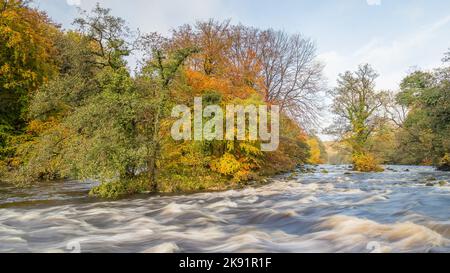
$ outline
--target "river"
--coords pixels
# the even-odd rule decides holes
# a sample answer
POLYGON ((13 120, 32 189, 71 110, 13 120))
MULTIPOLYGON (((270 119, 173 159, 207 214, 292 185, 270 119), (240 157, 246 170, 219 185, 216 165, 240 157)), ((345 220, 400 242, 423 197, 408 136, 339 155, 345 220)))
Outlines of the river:
POLYGON ((347 166, 334 166, 324 165, 316 168, 317 172, 304 174, 289 174, 273 178, 271 183, 266 186, 221 192, 181 195, 148 196, 142 195, 116 201, 104 201, 87 197, 87 193, 94 183, 71 181, 62 183, 40 184, 27 189, 17 189, 0 184, 0 252, 330 252, 450 252, 450 184, 450 173, 436 172, 432 167, 392 166, 384 173, 363 174, 349 171, 347 166))

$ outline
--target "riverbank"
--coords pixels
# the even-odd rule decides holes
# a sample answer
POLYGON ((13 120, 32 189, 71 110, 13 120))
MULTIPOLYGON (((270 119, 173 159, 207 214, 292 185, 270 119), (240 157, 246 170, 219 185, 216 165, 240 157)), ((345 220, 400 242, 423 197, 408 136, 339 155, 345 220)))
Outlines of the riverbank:
MULTIPOLYGON (((0 185, 3 190, 7 189, 11 192, 19 192, 19 195, 24 196, 33 195, 37 189, 50 189, 50 193, 55 189, 59 188, 59 184, 69 184, 69 188, 80 189, 75 192, 81 196, 78 197, 89 197, 93 199, 117 200, 137 196, 165 196, 188 195, 203 193, 212 193, 223 192, 231 190, 241 190, 253 187, 261 187, 269 184, 281 177, 288 178, 293 178, 299 175, 316 174, 328 174, 329 171, 323 166, 337 166, 345 170, 344 174, 347 175, 362 173, 354 170, 351 165, 305 165, 294 169, 279 171, 272 170, 261 175, 249 181, 241 182, 237 183, 220 175, 209 175, 206 180, 205 177, 187 177, 176 180, 170 180, 169 176, 162 177, 161 183, 162 187, 160 192, 154 193, 146 191, 145 180, 142 184, 127 186, 125 182, 109 183, 101 183, 91 180, 87 180, 83 182, 69 179, 58 181, 50 181, 18 186, 0 181, 0 185)), ((410 165, 389 165, 384 167, 387 172, 400 172, 398 171, 410 172, 410 165)), ((428 177, 424 184, 434 185, 439 185, 445 182, 432 177, 428 177)), ((420 166, 423 168, 434 168, 432 167, 420 166)), ((441 171, 437 168, 436 171, 441 171)))

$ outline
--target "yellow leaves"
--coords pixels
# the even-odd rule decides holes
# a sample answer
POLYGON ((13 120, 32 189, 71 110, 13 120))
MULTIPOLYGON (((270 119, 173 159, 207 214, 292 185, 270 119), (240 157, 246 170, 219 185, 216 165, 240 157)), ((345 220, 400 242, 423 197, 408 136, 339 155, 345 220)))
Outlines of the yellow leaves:
POLYGON ((9 166, 13 168, 17 168, 21 166, 21 164, 23 164, 22 160, 21 159, 17 157, 12 157, 14 158, 11 158, 9 162, 9 166))
POLYGON ((33 90, 40 84, 44 82, 46 78, 56 70, 51 57, 54 51, 53 44, 53 36, 58 30, 48 19, 44 14, 30 8, 21 6, 18 2, 10 2, 6 10, 1 13, 0 36, 0 58, 3 62, 1 71, 0 84, 3 88, 10 89, 20 88, 22 93, 33 90), (5 63, 9 67, 4 67, 5 63))
POLYGON ((235 173, 233 178, 234 182, 248 181, 249 180, 253 178, 254 174, 253 172, 246 170, 241 170, 235 173))
POLYGON ((7 36, 9 38, 7 41, 6 46, 9 48, 14 48, 12 47, 19 45, 22 41, 23 43, 23 39, 21 34, 12 30, 10 27, 7 27, 0 30, 0 31, 5 34, 7 34, 3 36, 7 36))
POLYGON ((244 152, 246 155, 257 156, 262 156, 263 154, 263 153, 260 148, 254 145, 249 142, 240 142, 239 145, 240 150, 244 152))
POLYGON ((34 135, 39 135, 48 130, 58 125, 57 119, 51 118, 47 121, 33 120, 28 124, 28 133, 34 135))
POLYGON ((211 163, 211 169, 214 171, 219 173, 223 175, 232 175, 236 173, 241 168, 241 164, 233 155, 229 153, 225 153, 221 158, 211 163))
POLYGON ((1 178, 6 175, 8 171, 8 167, 6 162, 2 160, 0 160, 0 180, 1 182, 1 178))
POLYGON ((229 152, 233 152, 235 149, 235 142, 233 141, 227 141, 225 145, 226 145, 226 150, 229 152))
POLYGON ((444 157, 441 159, 440 164, 445 165, 443 164, 450 165, 450 153, 446 153, 444 157))
POLYGON ((385 171, 379 165, 377 160, 376 159, 372 154, 367 153, 363 153, 361 154, 357 154, 353 155, 352 160, 353 160, 354 168, 355 171, 364 172, 380 172, 385 171))
POLYGON ((309 139, 308 139, 307 143, 310 148, 310 154, 309 163, 312 164, 322 164, 324 163, 321 157, 321 152, 318 140, 315 138, 311 138, 309 139))
POLYGON ((444 157, 440 160, 438 167, 439 170, 448 171, 450 170, 450 153, 446 153, 444 157))
POLYGON ((228 147, 228 151, 224 155, 217 159, 212 161, 210 165, 212 171, 216 172, 222 175, 233 177, 233 181, 236 182, 247 181, 255 177, 255 171, 260 169, 260 160, 262 160, 263 154, 258 147, 253 144, 249 142, 242 142, 230 144, 234 142, 229 142, 226 144, 228 147), (233 149, 229 148, 233 147, 233 149))
POLYGON ((5 74, 9 73, 11 69, 9 64, 7 63, 5 64, 3 64, 0 68, 0 76, 4 74, 5 74))

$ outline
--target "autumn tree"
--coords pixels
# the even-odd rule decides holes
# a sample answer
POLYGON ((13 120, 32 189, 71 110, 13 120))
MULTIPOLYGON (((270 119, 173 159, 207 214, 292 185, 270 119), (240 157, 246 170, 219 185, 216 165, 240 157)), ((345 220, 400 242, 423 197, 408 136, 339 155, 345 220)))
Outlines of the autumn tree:
POLYGON ((110 14, 110 10, 97 6, 89 13, 84 12, 75 22, 79 28, 77 33, 69 32, 61 36, 61 53, 58 59, 61 65, 60 76, 46 85, 34 96, 31 111, 36 124, 44 124, 52 122, 52 126, 37 133, 37 137, 30 145, 24 144, 21 150, 25 161, 21 169, 33 179, 52 179, 56 177, 75 177, 81 179, 96 178, 105 184, 94 191, 100 195, 108 196, 114 194, 114 190, 104 190, 117 186, 124 192, 139 190, 158 191, 157 172, 161 146, 161 123, 167 114, 170 87, 184 61, 194 51, 189 49, 166 51, 162 43, 153 43, 147 63, 134 79, 126 66, 125 57, 129 55, 135 44, 127 41, 129 32, 123 20, 110 14))
POLYGON ((15 0, 1 0, 0 5, 0 158, 13 156, 14 150, 5 147, 11 137, 22 133, 26 122, 26 114, 29 96, 41 85, 54 75, 56 71, 54 60, 54 37, 58 30, 45 14, 28 6, 29 1, 15 0))
POLYGON ((141 42, 147 49, 149 53, 147 63, 144 67, 140 77, 143 82, 147 82, 147 96, 151 98, 153 103, 143 111, 143 120, 141 120, 142 126, 147 144, 146 149, 146 169, 148 174, 149 186, 149 190, 154 192, 158 191, 158 161, 161 155, 161 123, 163 119, 167 117, 167 111, 171 85, 175 79, 184 63, 191 55, 198 52, 198 48, 190 47, 175 50, 171 52, 164 48, 164 45, 160 43, 163 39, 159 37, 151 36, 146 36, 141 42))
POLYGON ((310 148, 310 154, 309 163, 312 164, 318 165, 319 164, 324 164, 326 163, 328 159, 328 155, 327 154, 326 149, 323 143, 317 136, 313 135, 308 138, 307 143, 310 148))
POLYGON ((202 72, 209 76, 217 76, 227 78, 235 85, 247 86, 254 89, 262 95, 266 102, 279 105, 283 112, 299 122, 302 126, 310 128, 316 121, 321 108, 318 93, 323 90, 323 79, 322 74, 323 66, 316 60, 316 47, 313 41, 299 34, 291 35, 281 31, 276 31, 271 29, 265 30, 239 25, 231 25, 229 21, 221 22, 211 20, 204 22, 198 22, 194 26, 188 25, 183 26, 173 32, 173 46, 178 47, 194 46, 201 49, 199 53, 193 56, 189 63, 192 70, 202 72))
MULTIPOLYGON (((20 184, 51 180, 76 179, 80 180, 94 179, 102 183, 90 192, 97 196, 109 198, 140 192, 156 192, 195 191, 209 189, 222 189, 270 175, 293 169, 306 162, 309 155, 309 148, 306 143, 307 135, 295 120, 284 112, 280 118, 281 137, 278 150, 266 153, 261 151, 262 139, 241 141, 237 139, 193 141, 180 141, 170 138, 171 110, 175 104, 191 105, 195 97, 202 96, 204 105, 270 105, 277 101, 266 101, 263 90, 261 62, 258 56, 260 30, 211 21, 199 23, 193 28, 184 25, 170 38, 163 37, 156 33, 141 35, 137 41, 122 19, 111 15, 110 10, 97 6, 90 12, 82 12, 82 16, 75 21, 76 31, 57 31, 52 38, 54 50, 51 60, 55 67, 55 75, 44 81, 29 96, 30 103, 26 113, 27 125, 21 138, 7 147, 14 147, 12 163, 5 169, 8 173, 6 180, 20 184), (144 57, 136 73, 132 74, 126 64, 126 58, 133 53, 144 57)), ((5 172, 4 164, 0 164, 0 171, 5 172)))
POLYGON ((367 141, 376 128, 379 116, 378 112, 383 105, 383 100, 384 94, 375 90, 375 81, 378 76, 371 66, 367 64, 359 66, 356 72, 347 71, 339 76, 337 87, 330 92, 333 97, 332 111, 336 116, 333 126, 329 128, 329 131, 341 137, 352 149, 354 169, 364 171, 372 171, 380 169, 375 165, 375 160, 369 153, 366 146, 367 141))
POLYGON ((310 39, 306 38, 299 34, 289 35, 284 32, 271 30, 261 31, 259 37, 259 43, 261 47, 259 56, 262 67, 262 73, 264 80, 264 85, 263 89, 267 101, 280 104, 282 110, 294 118, 300 121, 303 126, 312 125, 317 121, 317 115, 320 109, 320 104, 318 98, 318 93, 323 90, 322 66, 316 59, 316 48, 314 43, 310 39))
MULTIPOLYGON (((221 22, 210 20, 203 22, 198 22, 194 25, 185 25, 173 31, 173 38, 169 42, 169 48, 181 48, 189 46, 198 48, 199 52, 191 57, 185 67, 188 84, 198 96, 209 97, 219 96, 221 104, 228 103, 232 104, 238 102, 242 105, 249 103, 258 104, 274 104, 281 105, 283 101, 293 101, 294 88, 288 92, 289 96, 281 98, 281 90, 278 98, 268 98, 264 81, 265 74, 262 59, 263 48, 268 52, 270 46, 267 42, 265 32, 259 29, 238 25, 231 25, 229 21, 221 22)), ((253 151, 258 148, 258 143, 240 142, 233 141, 213 144, 218 160, 214 160, 211 168, 232 177, 236 181, 241 181, 243 177, 251 177, 252 172, 260 168, 262 160, 265 156, 273 156, 272 162, 284 160, 286 170, 305 161, 307 147, 305 138, 301 136, 304 132, 299 126, 300 122, 293 116, 288 114, 288 107, 284 107, 282 125, 291 128, 290 137, 282 137, 280 151, 271 155, 266 155, 253 151), (293 119, 297 121, 296 125, 292 124, 293 119)), ((278 56, 273 56, 272 62, 276 63, 285 57, 286 52, 280 52, 278 56)), ((296 36, 298 42, 297 51, 306 44, 306 39, 296 36)), ((304 58, 305 70, 307 62, 314 62, 314 54, 310 54, 310 58, 304 58)), ((212 143, 205 143, 209 151, 212 143)), ((296 60, 300 62, 300 51, 296 60)), ((288 65, 294 66, 292 59, 288 65)), ((300 74, 295 84, 300 82, 300 74)), ((278 171, 284 167, 277 166, 278 171)), ((279 69, 278 73, 286 73, 279 69)), ((302 68, 298 68, 299 75, 302 68)), ((281 84, 287 84, 287 80, 281 84)), ((300 87, 294 91, 300 91, 300 87)), ((305 98, 305 104, 309 104, 305 98)))

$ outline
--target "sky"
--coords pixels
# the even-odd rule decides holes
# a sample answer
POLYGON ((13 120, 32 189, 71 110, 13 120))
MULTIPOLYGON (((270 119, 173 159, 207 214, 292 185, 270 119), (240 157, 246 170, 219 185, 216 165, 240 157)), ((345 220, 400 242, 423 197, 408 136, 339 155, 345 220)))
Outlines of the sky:
MULTIPOLYGON (((397 90, 400 82, 412 69, 431 69, 442 64, 441 58, 450 46, 450 0, 444 0, 125 0, 35 0, 35 5, 48 13, 52 19, 67 29, 72 28, 71 22, 77 15, 77 7, 89 10, 98 2, 105 7, 111 8, 114 15, 124 18, 132 29, 139 28, 141 32, 159 32, 167 35, 171 30, 183 24, 211 18, 219 20, 231 19, 233 23, 237 23, 262 28, 272 28, 292 33, 300 33, 315 40, 318 50, 318 58, 325 65, 324 72, 330 88, 334 87, 338 75, 348 70, 355 70, 359 64, 369 63, 376 69, 380 76, 377 81, 377 89, 397 90)), ((326 127, 331 121, 331 115, 325 112, 322 127, 326 127)), ((329 136, 320 136, 328 141, 329 136)))

